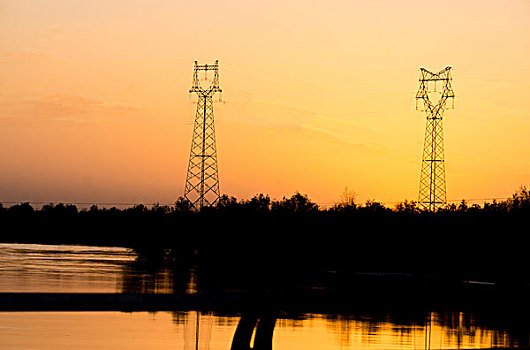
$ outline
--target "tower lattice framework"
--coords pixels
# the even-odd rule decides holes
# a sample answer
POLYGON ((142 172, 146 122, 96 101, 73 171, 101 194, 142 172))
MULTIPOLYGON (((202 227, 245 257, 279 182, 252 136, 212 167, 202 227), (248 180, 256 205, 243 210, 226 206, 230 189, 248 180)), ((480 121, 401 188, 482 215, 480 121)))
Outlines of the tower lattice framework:
POLYGON ((195 118, 185 187, 184 196, 195 208, 199 210, 206 206, 211 206, 216 204, 220 197, 216 146, 213 99, 216 93, 223 92, 219 86, 219 68, 218 61, 213 64, 198 65, 195 60, 192 86, 189 92, 197 94, 198 98, 195 118), (206 76, 210 70, 214 73, 209 87, 202 87, 199 76, 203 71, 206 76))
POLYGON ((454 108, 454 93, 451 84, 452 78, 450 72, 452 67, 447 67, 437 73, 433 73, 423 68, 420 69, 419 89, 416 95, 416 110, 418 107, 418 100, 422 100, 427 119, 422 160, 418 203, 422 208, 430 211, 434 211, 445 206, 447 202, 446 193, 445 165, 444 154, 443 129, 443 116, 444 112, 447 108, 447 99, 453 98, 451 108, 454 108), (437 92, 437 85, 441 85, 439 92, 440 96, 438 101, 435 105, 429 97, 429 93, 437 92))

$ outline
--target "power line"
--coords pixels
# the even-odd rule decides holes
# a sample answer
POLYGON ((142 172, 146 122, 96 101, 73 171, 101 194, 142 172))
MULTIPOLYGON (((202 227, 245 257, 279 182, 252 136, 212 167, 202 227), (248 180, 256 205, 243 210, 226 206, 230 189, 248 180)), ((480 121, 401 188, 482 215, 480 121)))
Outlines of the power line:
POLYGON ((76 205, 112 205, 123 206, 130 205, 128 206, 141 205, 162 205, 160 206, 169 205, 174 205, 174 202, 170 203, 161 203, 157 202, 151 203, 129 202, 87 202, 65 201, 60 201, 56 202, 52 201, 0 201, 0 203, 13 204, 29 203, 32 204, 40 204, 44 205, 51 204, 55 204, 76 205))
MULTIPOLYGON (((55 201, 0 201, 1 204, 19 204, 26 203, 40 205, 47 205, 49 204, 54 205, 58 204, 73 205, 82 205, 111 206, 136 206, 140 205, 149 206, 174 206, 176 202, 154 202, 150 203, 142 202, 99 202, 95 201, 91 202, 61 201, 53 202, 55 201)), ((463 201, 469 202, 492 201, 502 201, 510 199, 512 197, 488 197, 486 198, 474 198, 448 199, 447 203, 455 203, 463 201)), ((394 205, 404 201, 403 200, 389 201, 379 201, 375 200, 368 200, 385 205, 394 205)), ((322 207, 330 207, 340 203, 338 202, 313 202, 322 207)))

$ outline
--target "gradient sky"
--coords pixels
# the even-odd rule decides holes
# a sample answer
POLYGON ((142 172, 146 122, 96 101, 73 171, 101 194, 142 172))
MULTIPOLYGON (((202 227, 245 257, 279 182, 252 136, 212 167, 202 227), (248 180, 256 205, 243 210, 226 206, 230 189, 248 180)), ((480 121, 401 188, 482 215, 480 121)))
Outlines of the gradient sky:
POLYGON ((206 1, 0 0, 0 201, 127 202, 170 203, 183 193, 195 106, 189 98, 194 59, 204 64, 219 59, 223 102, 215 105, 221 192, 245 199, 262 192, 278 198, 300 190, 321 204, 334 203, 346 186, 355 191, 359 201, 374 199, 390 204, 417 196, 426 115, 414 108, 420 66, 435 71, 452 65, 456 107, 445 114, 446 171, 448 199, 508 197, 521 185, 530 185, 530 0, 445 1, 441 2, 377 0, 371 1, 250 1, 246 0, 206 1))

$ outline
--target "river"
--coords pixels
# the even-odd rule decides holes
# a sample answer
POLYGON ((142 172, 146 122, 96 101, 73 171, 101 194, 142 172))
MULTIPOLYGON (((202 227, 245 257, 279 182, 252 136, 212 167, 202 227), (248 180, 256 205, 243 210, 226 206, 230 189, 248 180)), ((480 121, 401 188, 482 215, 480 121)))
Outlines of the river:
MULTIPOLYGON (((226 350, 230 349, 242 315, 214 310, 158 312, 0 312, 0 349, 165 349, 226 350)), ((485 320, 473 312, 459 311, 442 312, 426 311, 421 314, 354 312, 327 314, 301 313, 292 314, 280 313, 275 321, 272 342, 274 350, 315 349, 442 349, 508 347, 528 346, 528 330, 507 326, 505 320, 485 320)), ((0 244, 0 292, 119 293, 129 292, 156 293, 176 293, 175 271, 167 268, 146 269, 144 264, 139 264, 135 252, 127 248, 24 244, 0 244)), ((196 292, 196 276, 190 268, 182 293, 196 292)))

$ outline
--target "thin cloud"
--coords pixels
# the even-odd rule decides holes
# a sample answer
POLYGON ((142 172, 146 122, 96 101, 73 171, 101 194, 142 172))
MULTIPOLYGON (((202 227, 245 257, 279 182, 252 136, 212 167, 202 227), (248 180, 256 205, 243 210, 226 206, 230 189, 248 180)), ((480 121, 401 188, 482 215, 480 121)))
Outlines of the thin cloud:
POLYGON ((133 122, 138 120, 141 114, 137 108, 130 106, 115 104, 107 104, 100 100, 85 97, 80 95, 60 94, 53 94, 51 95, 39 96, 28 98, 10 98, 0 102, 0 125, 5 126, 16 126, 36 124, 44 124, 52 122, 62 122, 83 124, 92 123, 98 123, 104 121, 122 122, 127 121, 133 122))

